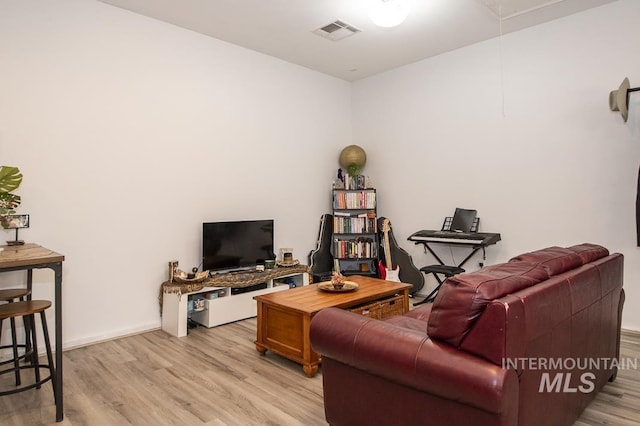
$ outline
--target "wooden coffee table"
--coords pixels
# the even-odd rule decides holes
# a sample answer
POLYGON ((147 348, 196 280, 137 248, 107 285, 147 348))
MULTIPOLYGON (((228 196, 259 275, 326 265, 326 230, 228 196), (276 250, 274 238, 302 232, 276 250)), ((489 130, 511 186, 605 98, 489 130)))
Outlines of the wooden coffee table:
POLYGON ((346 280, 355 282, 359 285, 358 289, 347 292, 327 292, 319 289, 317 283, 284 291, 253 297, 257 302, 257 339, 255 343, 257 351, 263 355, 269 350, 302 365, 308 377, 314 377, 321 361, 320 356, 311 349, 309 334, 310 321, 315 314, 325 308, 332 307, 351 309, 370 302, 381 301, 395 295, 401 296, 402 309, 401 314, 409 311, 409 291, 413 285, 361 276, 349 276, 346 280))

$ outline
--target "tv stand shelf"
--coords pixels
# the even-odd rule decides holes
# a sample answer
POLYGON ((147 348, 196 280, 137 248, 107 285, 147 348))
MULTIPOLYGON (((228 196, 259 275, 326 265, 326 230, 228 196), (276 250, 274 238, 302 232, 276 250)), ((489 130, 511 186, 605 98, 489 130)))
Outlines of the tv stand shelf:
POLYGON ((289 278, 296 286, 309 285, 308 266, 304 265, 290 267, 280 267, 262 272, 249 271, 217 274, 199 283, 188 283, 166 282, 162 284, 161 295, 162 328, 165 332, 178 337, 187 336, 187 323, 190 315, 191 320, 208 327, 212 327, 256 316, 258 311, 254 296, 280 291, 287 290, 289 286, 281 282, 289 278), (189 312, 189 301, 195 298, 205 298, 205 310, 189 312), (252 286, 263 288, 251 290, 252 286))

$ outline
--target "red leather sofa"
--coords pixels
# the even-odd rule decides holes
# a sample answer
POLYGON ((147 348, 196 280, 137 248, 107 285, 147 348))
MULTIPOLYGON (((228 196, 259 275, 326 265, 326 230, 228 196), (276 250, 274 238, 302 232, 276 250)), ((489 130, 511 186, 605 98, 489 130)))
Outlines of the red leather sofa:
POLYGON ((622 307, 624 302, 623 279, 623 257, 595 244, 582 244, 568 248, 552 247, 518 256, 507 262, 449 278, 443 285, 433 303, 421 306, 402 316, 377 320, 335 308, 323 310, 312 319, 310 330, 311 347, 321 355, 325 412, 327 422, 333 426, 350 425, 571 425, 604 385, 615 378, 619 349, 622 307))

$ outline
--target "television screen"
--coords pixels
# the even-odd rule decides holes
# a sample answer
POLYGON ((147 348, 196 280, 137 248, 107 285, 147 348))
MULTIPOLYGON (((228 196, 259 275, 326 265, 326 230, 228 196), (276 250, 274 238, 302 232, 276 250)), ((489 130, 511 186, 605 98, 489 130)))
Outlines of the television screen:
POLYGON ((243 269, 254 267, 259 260, 275 259, 274 248, 274 220, 254 220, 249 221, 215 222, 203 223, 203 243, 202 247, 203 263, 203 270, 224 270, 243 269))

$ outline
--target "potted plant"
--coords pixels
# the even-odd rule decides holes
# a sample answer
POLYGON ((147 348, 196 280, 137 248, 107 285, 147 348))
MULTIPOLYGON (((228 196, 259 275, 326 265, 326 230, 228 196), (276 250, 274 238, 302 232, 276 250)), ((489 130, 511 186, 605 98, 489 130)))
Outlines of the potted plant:
POLYGON ((7 166, 0 166, 0 223, 4 229, 7 227, 7 215, 15 213, 15 209, 21 204, 21 196, 11 193, 20 186, 23 176, 17 167, 7 166))

